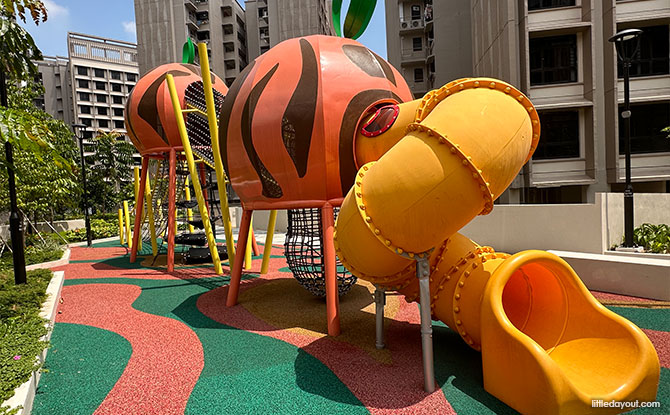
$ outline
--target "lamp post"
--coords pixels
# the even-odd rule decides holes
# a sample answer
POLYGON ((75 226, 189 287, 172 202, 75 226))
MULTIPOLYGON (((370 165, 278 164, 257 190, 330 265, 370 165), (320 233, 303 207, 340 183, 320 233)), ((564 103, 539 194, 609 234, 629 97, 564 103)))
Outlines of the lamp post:
POLYGON ((631 181, 631 157, 630 134, 630 85, 629 72, 632 61, 639 49, 639 37, 643 31, 639 29, 626 29, 617 33, 607 40, 615 44, 618 58, 622 63, 623 68, 624 86, 624 108, 622 113, 625 142, 625 164, 626 186, 624 193, 624 247, 633 247, 634 212, 634 200, 633 189, 631 181))
POLYGON ((80 152, 82 176, 83 194, 82 203, 84 211, 85 217, 85 223, 87 246, 90 247, 92 246, 92 239, 90 222, 88 202, 88 197, 86 175, 85 169, 84 146, 84 138, 80 133, 88 127, 84 124, 78 123, 72 125, 75 134, 79 140, 80 144, 80 152), (80 134, 77 134, 77 130, 79 128, 80 134))

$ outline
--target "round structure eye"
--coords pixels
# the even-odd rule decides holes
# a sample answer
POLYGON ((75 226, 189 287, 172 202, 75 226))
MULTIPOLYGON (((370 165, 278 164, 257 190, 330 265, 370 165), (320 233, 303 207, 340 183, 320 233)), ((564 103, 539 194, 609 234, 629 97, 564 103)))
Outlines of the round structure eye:
POLYGON ((387 131, 393 124, 397 118, 399 111, 399 107, 393 104, 389 104, 379 108, 371 118, 365 123, 361 129, 361 134, 367 137, 375 137, 387 131))

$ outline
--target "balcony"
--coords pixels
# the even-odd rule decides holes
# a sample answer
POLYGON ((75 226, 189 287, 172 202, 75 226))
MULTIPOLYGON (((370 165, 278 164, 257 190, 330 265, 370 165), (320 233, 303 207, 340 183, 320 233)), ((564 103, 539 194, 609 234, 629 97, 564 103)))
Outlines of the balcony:
POLYGON ((422 48, 420 50, 408 49, 401 49, 401 65, 425 62, 427 56, 426 49, 422 48))
POLYGON ((423 31, 425 26, 424 20, 420 18, 421 19, 400 19, 400 32, 423 31))
POLYGON ((184 5, 185 3, 186 8, 190 10, 195 11, 197 10, 197 7, 193 0, 185 0, 184 5))

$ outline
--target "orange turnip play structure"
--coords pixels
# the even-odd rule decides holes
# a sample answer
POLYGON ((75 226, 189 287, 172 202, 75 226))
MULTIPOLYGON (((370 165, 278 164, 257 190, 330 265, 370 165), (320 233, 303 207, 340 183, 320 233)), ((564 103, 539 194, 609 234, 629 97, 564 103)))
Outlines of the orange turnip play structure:
MULTIPOLYGON (((320 208, 322 214, 328 330, 331 335, 339 334, 338 301, 334 251, 332 241, 334 221, 333 207, 339 206, 351 186, 359 166, 354 142, 358 126, 364 117, 384 105, 395 104, 412 99, 408 86, 400 74, 383 59, 353 40, 324 36, 311 36, 286 40, 250 63, 232 84, 219 118, 222 159, 233 187, 243 206, 237 249, 243 253, 252 212, 256 210, 307 208, 320 208)), ((236 304, 242 268, 236 261, 233 268, 227 302, 229 306, 236 304)))
MULTIPOLYGON (((321 36, 312 36, 285 41, 250 64, 231 87, 220 117, 222 159, 244 209, 237 252, 244 250, 252 210, 318 207, 322 209, 329 335, 340 333, 335 275, 335 250, 340 260, 353 274, 376 285, 378 347, 383 347, 383 295, 387 291, 397 291, 420 304, 425 390, 435 390, 431 318, 442 320, 474 349, 482 352, 484 389, 523 414, 614 413, 616 408, 592 408, 592 400, 654 401, 661 372, 658 357, 651 342, 638 327, 599 304, 566 261, 550 253, 532 250, 510 255, 477 244, 457 232, 477 216, 490 213, 497 199, 532 156, 540 139, 540 121, 532 101, 512 85, 492 78, 459 78, 414 101, 397 70, 353 40, 321 36), (333 226, 333 206, 341 206, 337 221, 333 226)), ((236 305, 241 276, 241 263, 234 263, 226 305, 236 305)))
MULTIPOLYGON (((164 166, 168 166, 167 227, 165 238, 167 242, 167 270, 171 273, 174 269, 176 222, 176 205, 183 183, 177 185, 177 169, 179 164, 185 164, 186 160, 182 138, 179 131, 177 116, 182 117, 181 113, 175 112, 167 82, 167 76, 172 77, 176 93, 176 98, 182 108, 192 108, 185 118, 186 127, 193 140, 193 151, 199 159, 197 177, 191 177, 191 182, 199 187, 206 179, 205 173, 206 165, 213 167, 214 163, 209 137, 208 122, 205 112, 205 90, 200 67, 192 64, 174 63, 158 66, 139 79, 127 101, 125 112, 125 122, 128 135, 142 157, 141 177, 138 192, 136 214, 131 252, 131 262, 136 260, 138 244, 143 220, 143 200, 147 199, 147 209, 151 215, 151 198, 145 198, 149 189, 148 182, 149 160, 157 160, 164 166)), ((213 97, 219 109, 228 90, 220 78, 210 72, 213 97)), ((152 242, 153 254, 157 256, 152 216, 148 219, 152 228, 152 242)), ((216 249, 209 246, 216 266, 220 271, 216 249)), ((207 213, 199 202, 202 220, 207 224, 205 218, 207 213)), ((213 236, 207 243, 212 245, 213 236)))

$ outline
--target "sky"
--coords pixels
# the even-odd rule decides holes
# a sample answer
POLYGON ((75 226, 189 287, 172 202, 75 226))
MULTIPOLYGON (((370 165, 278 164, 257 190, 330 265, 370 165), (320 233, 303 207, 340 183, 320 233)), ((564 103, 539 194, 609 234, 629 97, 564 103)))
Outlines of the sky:
MULTIPOLYGON (((43 54, 49 56, 67 56, 66 36, 69 31, 127 41, 136 42, 134 7, 133 0, 43 0, 48 12, 48 20, 36 27, 32 21, 24 25, 33 37, 43 54)), ((385 21, 384 12, 384 0, 377 0, 376 8, 369 26, 365 32, 358 40, 381 56, 386 57, 385 21)), ((349 0, 344 0, 342 10, 342 21, 349 4, 349 0)))

